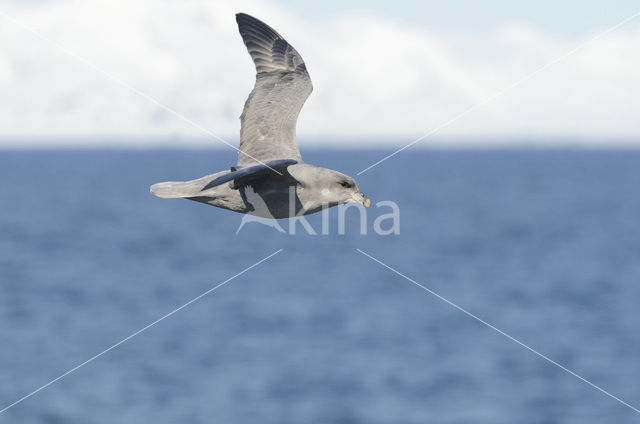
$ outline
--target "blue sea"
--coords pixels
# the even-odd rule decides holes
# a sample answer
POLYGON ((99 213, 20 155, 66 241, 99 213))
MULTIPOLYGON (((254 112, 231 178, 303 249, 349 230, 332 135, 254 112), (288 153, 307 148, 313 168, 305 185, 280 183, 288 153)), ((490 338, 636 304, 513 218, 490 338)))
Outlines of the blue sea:
MULTIPOLYGON (((373 201, 366 220, 367 235, 361 234, 358 209, 347 210, 344 235, 338 232, 338 210, 330 212, 328 234, 321 235, 322 215, 312 215, 308 221, 318 234, 310 235, 299 225, 294 236, 251 221, 236 234, 242 215, 185 200, 155 198, 148 187, 158 181, 193 179, 228 167, 236 161, 234 151, 141 150, 132 151, 0 151, 0 409, 7 406, 276 251, 284 250, 0 414, 0 423, 523 423, 640 423, 638 413, 442 300, 437 294, 638 409, 640 403, 640 152, 576 151, 405 151, 356 178, 359 186, 373 201), (384 200, 396 202, 400 211, 400 234, 377 235, 372 221, 389 210, 375 204, 384 200), (358 248, 432 291, 425 290, 360 253, 358 248)), ((306 151, 304 160, 352 175, 389 153, 381 151, 306 151)))

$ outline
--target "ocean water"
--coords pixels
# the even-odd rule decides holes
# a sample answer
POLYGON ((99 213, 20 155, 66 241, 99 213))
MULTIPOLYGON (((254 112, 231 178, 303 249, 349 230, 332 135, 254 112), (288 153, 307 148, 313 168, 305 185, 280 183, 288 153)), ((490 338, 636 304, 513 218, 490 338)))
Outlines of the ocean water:
MULTIPOLYGON (((345 234, 338 234, 336 210, 329 215, 328 235, 308 235, 300 225, 295 236, 250 222, 236 235, 242 216, 191 201, 158 199, 147 191, 157 181, 189 179, 227 168, 234 160, 233 151, 36 151, 0 152, 0 408, 5 407, 275 251, 283 251, 2 413, 0 423, 533 423, 640 422, 639 414, 356 251, 366 252, 637 408, 640 403, 640 152, 570 151, 407 151, 358 177, 358 185, 374 202, 367 215, 368 235, 360 235, 358 213, 348 211, 345 234), (374 234, 373 218, 389 211, 374 205, 381 200, 395 201, 400 209, 400 235, 374 234)), ((305 151, 306 161, 352 174, 381 158, 385 152, 333 152, 305 151)), ((320 233, 321 215, 310 216, 309 224, 320 233)))

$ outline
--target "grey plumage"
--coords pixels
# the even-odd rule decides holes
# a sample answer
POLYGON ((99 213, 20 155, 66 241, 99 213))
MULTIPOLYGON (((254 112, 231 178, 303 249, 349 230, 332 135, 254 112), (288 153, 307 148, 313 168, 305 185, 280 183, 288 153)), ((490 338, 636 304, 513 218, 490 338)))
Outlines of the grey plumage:
POLYGON ((358 189, 353 179, 339 172, 303 163, 296 141, 296 124, 301 108, 312 90, 312 84, 303 59, 293 47, 274 30, 259 20, 243 13, 238 13, 236 19, 241 36, 256 68, 256 83, 245 104, 241 117, 240 142, 237 165, 229 171, 224 171, 186 182, 167 182, 154 184, 151 188, 152 193, 161 198, 185 198, 242 213, 269 218, 282 218, 317 212, 323 208, 350 202, 357 202, 369 206, 370 202, 358 189))
POLYGON ((237 14, 236 18, 242 38, 256 67, 256 83, 245 104, 241 117, 241 128, 238 164, 242 165, 256 162, 256 159, 263 161, 279 158, 302 160, 296 141, 296 122, 302 106, 312 91, 312 83, 303 60, 296 50, 275 31, 260 21, 246 14, 237 14))

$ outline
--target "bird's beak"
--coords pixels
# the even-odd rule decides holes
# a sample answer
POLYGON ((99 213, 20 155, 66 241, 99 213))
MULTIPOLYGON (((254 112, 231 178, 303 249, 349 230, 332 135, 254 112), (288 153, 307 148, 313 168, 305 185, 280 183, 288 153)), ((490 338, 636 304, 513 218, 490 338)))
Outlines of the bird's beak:
POLYGON ((363 204, 365 207, 369 207, 371 203, 370 199, 365 197, 363 193, 361 192, 355 192, 353 196, 355 202, 363 204))

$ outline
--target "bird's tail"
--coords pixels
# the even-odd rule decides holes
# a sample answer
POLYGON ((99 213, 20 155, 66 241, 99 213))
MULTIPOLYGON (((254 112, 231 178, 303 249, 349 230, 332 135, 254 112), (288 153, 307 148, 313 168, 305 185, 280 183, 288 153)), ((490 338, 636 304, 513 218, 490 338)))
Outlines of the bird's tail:
POLYGON ((163 182, 154 184, 150 188, 150 192, 158 197, 163 198, 180 198, 187 197, 194 194, 189 194, 190 190, 185 190, 185 182, 163 182))
POLYGON ((199 196, 203 194, 202 191, 208 183, 221 172, 194 180, 183 182, 162 182, 154 184, 150 187, 150 192, 155 195, 161 198, 185 198, 199 196))

